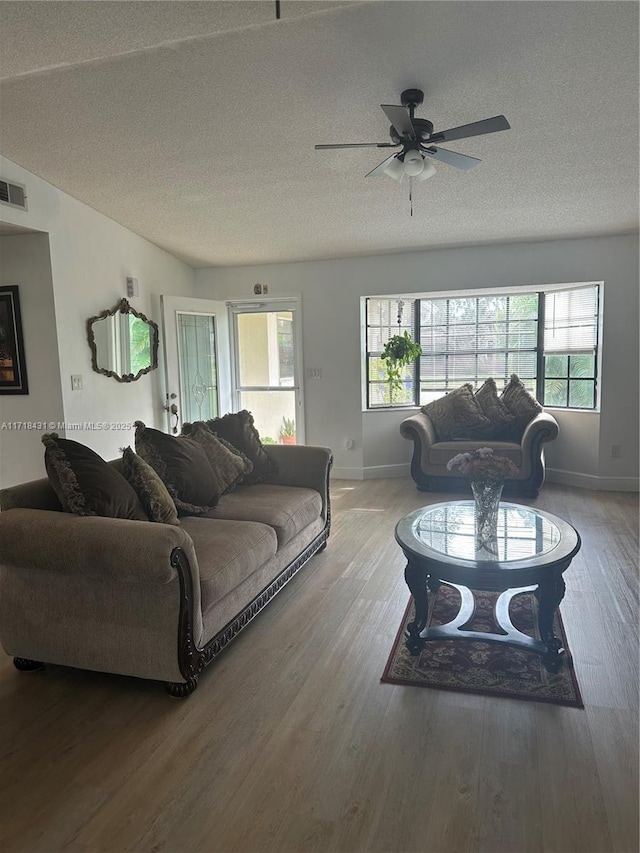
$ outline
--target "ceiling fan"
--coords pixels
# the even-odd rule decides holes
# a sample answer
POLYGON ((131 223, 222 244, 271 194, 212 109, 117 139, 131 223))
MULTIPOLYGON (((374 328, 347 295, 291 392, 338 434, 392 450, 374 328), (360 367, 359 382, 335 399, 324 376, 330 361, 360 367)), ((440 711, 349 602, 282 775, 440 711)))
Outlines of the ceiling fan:
POLYGON ((482 160, 439 147, 441 143, 447 143, 454 140, 511 129, 505 116, 501 115, 442 131, 433 132, 433 122, 414 117, 414 110, 423 103, 424 93, 419 89, 407 89, 401 93, 401 105, 380 105, 391 124, 389 133, 392 142, 339 144, 325 144, 315 145, 315 150, 328 149, 371 147, 401 149, 387 158, 365 176, 370 177, 384 174, 400 182, 405 175, 422 182, 436 173, 432 161, 436 160, 461 169, 470 169, 479 164, 482 160))

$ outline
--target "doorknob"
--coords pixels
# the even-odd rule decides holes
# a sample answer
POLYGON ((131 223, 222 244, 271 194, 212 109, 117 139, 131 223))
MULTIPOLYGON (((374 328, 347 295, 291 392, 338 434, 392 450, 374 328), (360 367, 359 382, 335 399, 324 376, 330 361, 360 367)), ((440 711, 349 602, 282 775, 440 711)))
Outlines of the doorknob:
POLYGON ((170 426, 172 433, 176 434, 178 432, 179 416, 178 407, 176 403, 170 403, 169 400, 176 399, 177 395, 174 393, 167 393, 166 398, 166 403, 162 408, 170 414, 170 426), (175 423, 173 423, 173 418, 175 418, 175 423))

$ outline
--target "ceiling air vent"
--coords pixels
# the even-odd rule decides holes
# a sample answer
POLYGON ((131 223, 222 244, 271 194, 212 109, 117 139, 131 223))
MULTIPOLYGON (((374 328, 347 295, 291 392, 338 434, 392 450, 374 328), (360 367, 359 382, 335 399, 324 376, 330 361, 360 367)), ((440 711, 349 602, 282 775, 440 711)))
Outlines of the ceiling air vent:
POLYGON ((0 202, 25 210, 27 209, 26 200, 26 186, 10 182, 4 179, 0 178, 0 202))

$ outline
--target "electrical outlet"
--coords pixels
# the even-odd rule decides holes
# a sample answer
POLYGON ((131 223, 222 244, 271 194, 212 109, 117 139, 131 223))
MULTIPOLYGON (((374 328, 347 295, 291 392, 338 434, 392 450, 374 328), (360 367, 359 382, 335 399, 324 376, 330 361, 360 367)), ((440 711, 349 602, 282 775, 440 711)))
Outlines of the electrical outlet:
POLYGON ((73 391, 82 390, 83 388, 83 379, 82 375, 71 375, 71 386, 73 391))
POLYGON ((308 379, 322 379, 322 368, 307 368, 306 375, 308 379))
POLYGON ((622 454, 621 449, 621 445, 617 444, 612 444, 610 454, 611 458, 621 458, 622 454))

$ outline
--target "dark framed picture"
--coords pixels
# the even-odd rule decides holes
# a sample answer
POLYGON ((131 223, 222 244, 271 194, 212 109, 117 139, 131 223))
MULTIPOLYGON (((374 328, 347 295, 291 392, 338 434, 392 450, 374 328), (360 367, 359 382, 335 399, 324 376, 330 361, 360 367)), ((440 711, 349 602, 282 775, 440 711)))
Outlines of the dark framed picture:
POLYGON ((28 394, 28 384, 26 370, 18 287, 13 286, 0 286, 0 394, 28 394))

